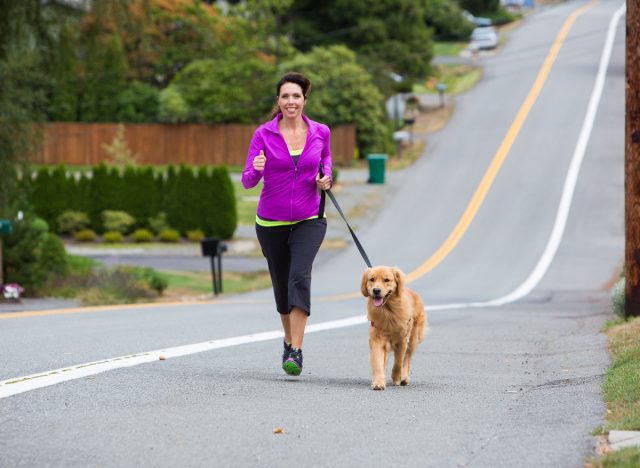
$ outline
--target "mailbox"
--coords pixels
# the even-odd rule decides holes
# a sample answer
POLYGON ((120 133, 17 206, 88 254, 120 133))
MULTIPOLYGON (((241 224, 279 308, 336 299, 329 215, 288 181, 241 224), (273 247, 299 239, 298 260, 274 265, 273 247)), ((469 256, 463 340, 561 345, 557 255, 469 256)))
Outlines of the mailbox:
POLYGON ((219 239, 211 237, 206 237, 201 242, 202 255, 210 257, 212 273, 214 295, 216 295, 220 292, 222 292, 222 279, 221 256, 227 249, 227 245, 219 240, 219 239), (217 262, 215 261, 217 257, 217 262))
POLYGON ((12 230, 12 224, 10 220, 6 219, 0 219, 0 235, 7 235, 11 234, 12 230))

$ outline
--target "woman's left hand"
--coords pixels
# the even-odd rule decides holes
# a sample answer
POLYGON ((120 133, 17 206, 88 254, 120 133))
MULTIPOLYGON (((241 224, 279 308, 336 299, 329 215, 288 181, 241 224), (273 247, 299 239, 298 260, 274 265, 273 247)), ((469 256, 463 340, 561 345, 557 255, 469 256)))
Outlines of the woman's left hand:
POLYGON ((325 176, 321 178, 320 177, 318 173, 316 176, 316 181, 317 187, 321 190, 329 190, 331 187, 331 183, 330 178, 329 176, 325 176))

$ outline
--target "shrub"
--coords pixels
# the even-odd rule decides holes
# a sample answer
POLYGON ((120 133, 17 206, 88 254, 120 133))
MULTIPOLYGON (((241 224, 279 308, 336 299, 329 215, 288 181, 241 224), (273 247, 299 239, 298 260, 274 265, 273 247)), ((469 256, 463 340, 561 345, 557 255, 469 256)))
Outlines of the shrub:
POLYGON ((614 313, 621 318, 625 318, 625 279, 623 276, 614 286, 611 291, 611 302, 614 313))
POLYGON ((102 214, 104 228, 108 231, 116 231, 121 233, 126 234, 131 226, 135 223, 135 219, 130 215, 124 211, 104 210, 102 214))
POLYGON ((159 235, 159 239, 163 242, 174 242, 174 243, 179 241, 181 237, 179 232, 177 230, 171 229, 166 229, 162 231, 161 231, 159 235))
POLYGON ((49 229, 48 224, 43 220, 28 213, 22 220, 15 222, 13 232, 9 235, 3 238, 2 248, 3 252, 3 266, 5 283, 16 282, 24 288, 27 295, 42 284, 46 277, 45 272, 38 268, 37 261, 40 246, 49 229))
POLYGON ((36 262, 36 268, 44 274, 46 280, 57 277, 61 278, 66 277, 69 273, 70 269, 64 244, 58 236, 52 233, 46 233, 42 239, 38 248, 38 254, 36 262))
POLYGON ((133 81, 127 88, 122 91, 118 97, 119 108, 116 119, 120 122, 132 122, 136 123, 151 122, 155 122, 157 118, 159 95, 159 89, 148 84, 138 81, 133 81))
POLYGON ((76 297, 85 305, 92 305, 126 303, 132 303, 140 299, 154 298, 157 294, 152 289, 144 277, 138 273, 138 269, 130 267, 118 267, 112 270, 101 269, 87 277, 75 277, 73 287, 78 291, 76 297))
POLYGON ((169 228, 167 221, 167 216, 165 212, 160 212, 154 217, 148 218, 148 224, 151 230, 156 234, 158 234, 164 230, 169 228))
POLYGON ((90 229, 83 229, 83 230, 76 232, 74 235, 75 240, 81 242, 92 242, 96 240, 97 237, 96 232, 90 229))
POLYGON ((153 236, 151 232, 146 229, 138 229, 134 231, 134 232, 131 236, 132 240, 137 243, 141 243, 150 242, 153 240, 153 236))
POLYGON ((201 242, 204 238, 205 236, 203 231, 201 230, 189 230, 191 231, 187 231, 187 237, 189 241, 196 242, 201 242))
POLYGON ((103 239, 105 243, 121 243, 124 241, 124 237, 121 232, 115 231, 108 231, 103 234, 103 239))
POLYGON ((66 210, 56 218, 56 222, 58 233, 65 234, 73 234, 83 229, 87 228, 90 223, 90 220, 87 214, 82 212, 71 210, 66 210))
POLYGON ((151 268, 145 268, 140 272, 142 277, 150 288, 155 291, 160 295, 162 294, 164 290, 168 287, 168 280, 158 272, 151 268))

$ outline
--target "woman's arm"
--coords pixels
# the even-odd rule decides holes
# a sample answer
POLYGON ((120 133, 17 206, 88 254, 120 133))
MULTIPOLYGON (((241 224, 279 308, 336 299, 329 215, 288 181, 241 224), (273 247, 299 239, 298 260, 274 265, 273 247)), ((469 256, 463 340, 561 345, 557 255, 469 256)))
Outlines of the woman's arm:
POLYGON ((254 158, 260 154, 260 152, 265 150, 264 141, 260 133, 260 129, 257 129, 254 133, 250 144, 244 170, 242 174, 242 183, 245 189, 251 188, 257 185, 263 175, 263 170, 254 170, 253 163, 254 158))
POLYGON ((324 138, 323 137, 324 143, 320 162, 323 166, 324 175, 329 177, 330 181, 330 188, 333 184, 332 175, 332 160, 330 144, 330 131, 328 127, 324 127, 326 128, 326 134, 324 138))

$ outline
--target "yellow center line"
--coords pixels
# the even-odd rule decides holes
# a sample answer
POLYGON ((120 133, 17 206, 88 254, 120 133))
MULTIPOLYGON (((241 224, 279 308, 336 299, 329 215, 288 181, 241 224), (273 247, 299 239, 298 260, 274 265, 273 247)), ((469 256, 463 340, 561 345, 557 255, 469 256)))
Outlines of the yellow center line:
MULTIPOLYGON (((557 35, 529 93, 519 110, 507 133, 462 216, 448 237, 432 255, 415 270, 407 274, 407 281, 412 282, 423 276, 439 265, 455 247, 462 238, 475 217, 506 158, 530 111, 537 99, 549 75, 553 65, 566 38, 577 17, 595 5, 600 0, 593 0, 570 14, 557 35)), ((6 313, 0 314, 0 320, 5 319, 93 312, 117 309, 140 309, 154 307, 160 307, 183 306, 187 304, 213 305, 218 304, 261 304, 269 301, 263 300, 225 299, 221 300, 165 303, 132 304, 115 306, 111 305, 103 306, 6 313)), ((317 299, 322 302, 347 300, 361 297, 360 291, 324 297, 317 299)))
POLYGON ((251 299, 213 299, 215 300, 199 301, 165 302, 159 302, 138 304, 110 305, 82 307, 78 307, 59 309, 54 309, 30 311, 0 313, 0 320, 7 319, 69 314, 91 313, 94 312, 117 310, 134 310, 150 308, 154 308, 173 307, 189 305, 206 305, 229 304, 260 304, 267 303, 267 300, 251 299))

